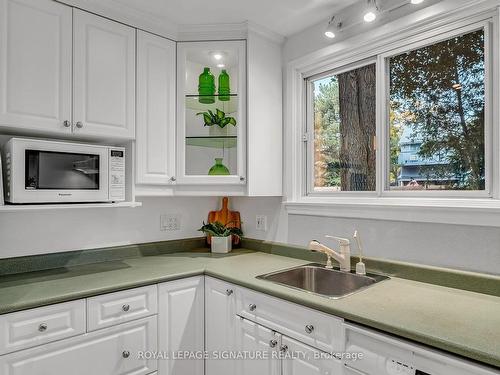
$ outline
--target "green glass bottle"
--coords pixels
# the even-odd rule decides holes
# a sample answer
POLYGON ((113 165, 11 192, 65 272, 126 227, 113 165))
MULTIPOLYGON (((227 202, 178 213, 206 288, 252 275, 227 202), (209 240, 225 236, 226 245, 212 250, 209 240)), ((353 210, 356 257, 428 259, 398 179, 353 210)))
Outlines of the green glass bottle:
POLYGON ((215 102, 214 93, 215 95, 215 79, 214 75, 210 71, 210 67, 204 67, 204 71, 199 77, 199 82, 198 91, 200 96, 198 101, 203 104, 211 104, 215 102))
POLYGON ((208 173, 208 175, 230 175, 229 169, 224 165, 222 164, 223 158, 215 158, 215 163, 210 169, 208 173))
POLYGON ((218 80, 218 88, 219 100, 222 101, 229 101, 230 99, 230 78, 226 70, 224 68, 219 75, 218 80))

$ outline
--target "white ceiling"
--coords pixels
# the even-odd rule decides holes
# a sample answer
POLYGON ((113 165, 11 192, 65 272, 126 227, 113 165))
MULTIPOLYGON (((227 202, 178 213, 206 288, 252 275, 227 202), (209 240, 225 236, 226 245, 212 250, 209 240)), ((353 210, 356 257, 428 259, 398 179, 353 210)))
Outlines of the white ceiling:
POLYGON ((130 11, 135 11, 140 14, 145 14, 149 17, 165 22, 173 23, 177 25, 200 25, 230 23, 238 23, 249 21, 262 26, 283 36, 289 36, 319 22, 328 18, 337 11, 359 1, 360 0, 146 0, 113 0, 116 4, 126 7, 130 11))

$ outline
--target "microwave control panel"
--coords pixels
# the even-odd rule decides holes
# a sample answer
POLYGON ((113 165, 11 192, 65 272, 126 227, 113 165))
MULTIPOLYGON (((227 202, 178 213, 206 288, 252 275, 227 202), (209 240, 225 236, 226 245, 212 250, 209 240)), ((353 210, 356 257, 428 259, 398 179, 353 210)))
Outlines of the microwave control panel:
POLYGON ((110 148, 109 151, 109 189, 108 187, 110 201, 125 201, 125 149, 121 148, 110 148))

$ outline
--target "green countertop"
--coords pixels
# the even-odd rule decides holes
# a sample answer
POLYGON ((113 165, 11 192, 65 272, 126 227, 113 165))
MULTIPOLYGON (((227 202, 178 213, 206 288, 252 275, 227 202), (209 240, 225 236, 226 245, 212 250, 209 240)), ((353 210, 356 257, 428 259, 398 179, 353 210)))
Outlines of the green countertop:
POLYGON ((332 300, 254 278, 258 275, 303 264, 311 263, 309 261, 242 249, 227 255, 216 255, 200 251, 148 256, 32 272, 0 276, 0 313, 6 313, 110 292, 155 283, 203 274, 215 277, 347 319, 356 322, 494 366, 500 367, 500 297, 429 284, 395 277, 342 299, 332 300))

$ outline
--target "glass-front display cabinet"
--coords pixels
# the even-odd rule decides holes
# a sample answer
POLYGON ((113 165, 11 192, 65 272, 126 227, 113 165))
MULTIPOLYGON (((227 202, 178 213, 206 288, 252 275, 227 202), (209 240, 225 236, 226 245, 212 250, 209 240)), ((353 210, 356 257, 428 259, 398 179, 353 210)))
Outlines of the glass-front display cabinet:
POLYGON ((177 43, 177 109, 177 184, 244 184, 246 180, 245 172, 246 160, 245 140, 246 128, 246 50, 245 41, 213 41, 209 42, 187 42, 177 43))

